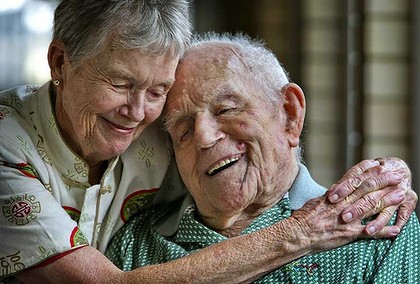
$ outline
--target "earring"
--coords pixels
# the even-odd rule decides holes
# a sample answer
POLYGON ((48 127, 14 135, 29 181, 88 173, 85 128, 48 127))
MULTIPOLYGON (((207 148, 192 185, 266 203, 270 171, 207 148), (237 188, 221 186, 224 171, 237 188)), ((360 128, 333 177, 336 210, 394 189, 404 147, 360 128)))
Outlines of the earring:
POLYGON ((53 84, 56 86, 59 86, 60 85, 60 81, 58 80, 53 80, 53 84))

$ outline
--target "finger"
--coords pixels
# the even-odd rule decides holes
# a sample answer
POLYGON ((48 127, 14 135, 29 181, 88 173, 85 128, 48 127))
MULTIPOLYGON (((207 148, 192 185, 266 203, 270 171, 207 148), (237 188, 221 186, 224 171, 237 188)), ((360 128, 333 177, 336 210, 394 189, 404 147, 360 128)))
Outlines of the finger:
POLYGON ((363 160, 348 170, 341 179, 330 188, 328 192, 328 198, 330 202, 334 203, 339 201, 353 192, 353 190, 359 186, 363 180, 363 174, 368 170, 379 166, 379 162, 374 160, 363 160))
POLYGON ((406 224, 415 208, 415 204, 405 203, 403 203, 399 209, 398 211, 397 218, 395 225, 396 226, 401 229, 406 224))
POLYGON ((340 183, 345 180, 351 177, 356 177, 363 174, 366 171, 371 168, 376 167, 380 165, 380 162, 375 160, 369 159, 368 160, 364 160, 360 162, 348 170, 345 174, 339 181, 338 183, 340 183))
MULTIPOLYGON (((392 216, 398 207, 396 206, 390 206, 392 207, 388 207, 381 211, 375 219, 367 224, 366 229, 366 233, 370 236, 372 236, 376 234, 380 231, 384 229, 390 220, 392 216)), ((392 229, 388 229, 387 231, 394 230, 392 229)), ((395 227, 397 226, 392 226, 395 227)))
POLYGON ((338 185, 333 189, 332 193, 328 193, 328 198, 330 202, 335 203, 340 201, 347 197, 351 197, 347 201, 351 203, 360 198, 364 195, 368 193, 373 191, 378 190, 387 186, 394 185, 398 184, 402 179, 402 175, 397 172, 385 172, 381 173, 377 172, 375 176, 371 176, 372 172, 366 172, 359 176, 351 178, 338 185))
POLYGON ((405 191, 405 199, 404 201, 399 208, 396 223, 395 225, 399 227, 401 229, 406 223, 410 217, 410 216, 415 209, 418 199, 418 197, 416 193, 412 190, 410 185, 402 181, 399 185, 399 189, 405 191))
POLYGON ((400 228, 399 228, 396 226, 387 226, 381 230, 375 234, 376 235, 371 236, 366 233, 367 236, 365 237, 372 237, 376 239, 383 238, 392 238, 396 236, 400 233, 400 228))
POLYGON ((387 157, 383 158, 378 158, 374 160, 378 161, 385 169, 390 170, 402 170, 405 172, 410 173, 410 171, 407 164, 402 160, 398 158, 394 157, 387 157))
POLYGON ((405 195, 404 191, 399 189, 395 186, 390 186, 378 191, 374 191, 370 193, 365 195, 354 203, 343 210, 341 215, 344 222, 349 222, 356 218, 361 219, 372 216, 378 213, 387 207, 400 205, 404 201, 405 195))

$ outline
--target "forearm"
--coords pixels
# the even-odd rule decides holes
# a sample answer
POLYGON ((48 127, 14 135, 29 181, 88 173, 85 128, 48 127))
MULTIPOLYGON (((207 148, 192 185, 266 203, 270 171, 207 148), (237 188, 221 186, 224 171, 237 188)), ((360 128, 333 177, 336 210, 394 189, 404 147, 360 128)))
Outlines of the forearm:
POLYGON ((270 227, 258 232, 233 238, 206 248, 188 256, 177 260, 162 264, 146 266, 127 272, 122 272, 116 267, 101 253, 91 247, 82 248, 67 255, 48 265, 34 269, 30 269, 19 274, 18 277, 21 281, 31 283, 58 283, 62 284, 69 283, 131 283, 246 283, 251 282, 264 274, 308 253, 309 245, 301 241, 302 237, 298 236, 296 232, 290 229, 294 227, 291 219, 286 219, 270 227))
POLYGON ((246 283, 259 278, 260 276, 308 253, 309 253, 309 244, 302 241, 308 239, 299 237, 297 233, 289 228, 296 227, 291 224, 292 220, 287 219, 270 227, 255 233, 233 238, 223 242, 208 247, 186 257, 163 264, 143 267, 132 271, 124 275, 124 283, 135 283, 139 278, 144 283, 246 283))

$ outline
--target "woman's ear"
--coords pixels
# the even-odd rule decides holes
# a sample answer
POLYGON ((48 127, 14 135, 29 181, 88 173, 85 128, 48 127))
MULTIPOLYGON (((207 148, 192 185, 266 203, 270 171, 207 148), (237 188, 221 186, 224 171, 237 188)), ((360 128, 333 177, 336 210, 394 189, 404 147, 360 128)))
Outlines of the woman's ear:
POLYGON ((298 147, 299 143, 300 136, 303 128, 306 108, 305 96, 301 88, 296 84, 292 83, 288 83, 283 87, 281 91, 283 95, 284 100, 283 105, 286 117, 286 127, 285 131, 289 134, 289 145, 292 147, 298 147))
POLYGON ((58 40, 54 40, 50 43, 48 51, 48 61, 50 69, 51 75, 52 80, 57 80, 62 81, 63 75, 63 70, 65 59, 66 54, 65 47, 64 43, 58 40))

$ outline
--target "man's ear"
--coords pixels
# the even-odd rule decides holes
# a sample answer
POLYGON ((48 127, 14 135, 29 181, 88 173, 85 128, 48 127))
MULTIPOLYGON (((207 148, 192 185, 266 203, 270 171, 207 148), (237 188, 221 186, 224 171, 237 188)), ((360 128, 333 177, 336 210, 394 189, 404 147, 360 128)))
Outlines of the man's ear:
POLYGON ((305 97, 303 92, 301 88, 296 84, 292 83, 288 83, 283 87, 281 91, 284 99, 283 106, 286 116, 286 130, 285 128, 286 133, 290 134, 288 139, 290 147, 297 147, 299 144, 299 139, 303 128, 305 115, 306 106, 305 97))
POLYGON ((54 40, 50 43, 48 51, 48 61, 50 69, 51 75, 52 80, 59 80, 61 83, 63 80, 63 71, 66 53, 64 43, 58 40, 54 40))

